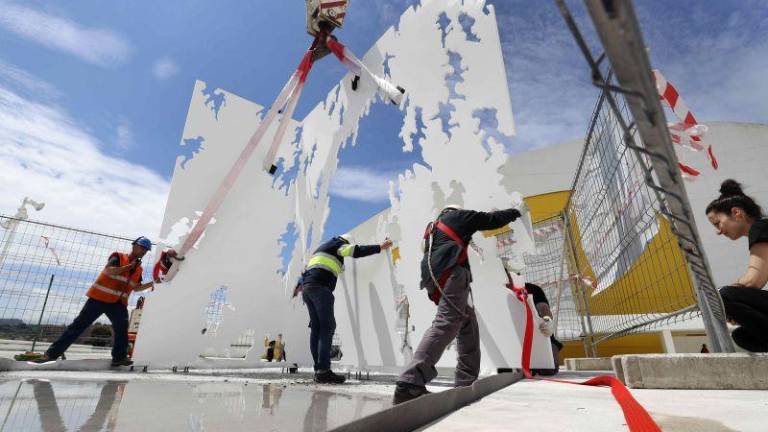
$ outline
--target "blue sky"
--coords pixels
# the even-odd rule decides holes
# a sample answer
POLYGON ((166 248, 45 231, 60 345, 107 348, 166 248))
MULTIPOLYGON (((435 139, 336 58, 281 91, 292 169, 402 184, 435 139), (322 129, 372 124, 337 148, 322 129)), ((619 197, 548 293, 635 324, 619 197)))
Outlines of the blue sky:
MULTIPOLYGON (((26 194, 49 205, 34 218, 130 236, 157 233, 195 78, 262 104, 269 104, 289 76, 310 41, 304 30, 304 3, 300 1, 121 1, 101 2, 78 0, 62 2, 0 0, 0 212, 11 215, 26 194)), ((677 86, 699 119, 765 122, 768 114, 768 7, 764 1, 677 2, 645 0, 636 3, 653 62, 677 86)), ((583 136, 596 95, 584 62, 552 1, 499 0, 495 3, 518 135, 507 143, 510 154, 583 136)), ((402 154, 398 137, 400 112, 379 104, 363 122, 358 146, 342 151, 340 171, 332 189, 332 210, 328 232, 344 232, 387 206, 386 181, 418 158, 418 154, 402 154)), ((359 56, 416 0, 355 0, 339 37, 359 56)), ((314 68, 295 115, 300 120, 346 73, 339 63, 328 58, 314 68)), ((593 43, 592 29, 579 2, 570 3, 583 30, 593 43)))

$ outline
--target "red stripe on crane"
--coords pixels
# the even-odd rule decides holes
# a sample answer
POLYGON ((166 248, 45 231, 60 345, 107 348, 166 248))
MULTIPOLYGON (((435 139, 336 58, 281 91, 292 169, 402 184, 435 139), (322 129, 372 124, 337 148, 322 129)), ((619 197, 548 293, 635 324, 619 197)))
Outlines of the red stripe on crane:
POLYGON ((336 7, 345 5, 347 2, 346 0, 342 0, 340 1, 325 3, 321 4, 320 9, 328 9, 336 7))

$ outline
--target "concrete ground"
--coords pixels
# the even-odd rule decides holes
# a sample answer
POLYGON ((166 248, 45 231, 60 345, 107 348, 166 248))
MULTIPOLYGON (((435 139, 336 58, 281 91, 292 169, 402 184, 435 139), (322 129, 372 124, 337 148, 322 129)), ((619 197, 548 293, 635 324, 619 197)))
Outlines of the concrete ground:
MULTIPOLYGON (((602 432, 627 430, 621 410, 613 398, 609 389, 530 380, 524 380, 508 387, 435 422, 421 430, 442 432, 463 431, 579 431, 602 432)), ((764 431, 768 430, 765 419, 768 412, 768 391, 736 390, 633 390, 632 394, 648 411, 664 432, 764 431)), ((577 381, 582 381, 601 374, 596 372, 564 372, 557 377, 577 381)))
MULTIPOLYGON (((105 371, 96 372, 25 371, 0 373, 0 431, 159 431, 248 430, 271 431, 325 431, 390 407, 394 376, 371 374, 371 380, 352 380, 344 386, 315 385, 308 370, 295 374, 282 374, 280 369, 193 371, 189 373, 105 371)), ((609 389, 527 380, 513 384, 420 430, 445 432, 458 431, 627 431, 623 416, 609 389)), ((632 390, 633 395, 653 416, 664 431, 766 431, 765 414, 768 410, 768 391, 750 391, 632 390)), ((594 372, 564 372, 558 377, 579 381, 598 375, 594 372)), ((443 391, 450 388, 450 377, 437 380, 430 391, 443 391)))
MULTIPOLYGON (((72 360, 87 359, 110 359, 111 347, 96 347, 91 345, 77 344, 73 344, 66 352, 67 358, 72 360)), ((32 341, 0 339, 0 358, 8 358, 12 359, 16 354, 20 354, 30 350, 32 346, 32 341)), ((35 352, 44 352, 51 343, 44 341, 36 343, 35 352)))

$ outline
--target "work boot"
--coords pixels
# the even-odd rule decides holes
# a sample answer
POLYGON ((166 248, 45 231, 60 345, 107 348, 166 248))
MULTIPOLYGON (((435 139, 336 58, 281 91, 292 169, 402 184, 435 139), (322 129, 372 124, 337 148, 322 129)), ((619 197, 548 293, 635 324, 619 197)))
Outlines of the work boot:
POLYGON ((333 373, 330 369, 325 371, 319 371, 315 373, 314 380, 316 383, 323 384, 341 384, 346 381, 346 377, 333 373))
POLYGON ((393 401, 393 405, 397 405, 401 403, 406 402, 419 397, 426 394, 432 393, 426 389, 426 387, 408 383, 404 382, 397 382, 396 388, 394 394, 393 401))
POLYGON ((129 366, 133 365, 133 361, 127 358, 123 358, 125 359, 117 360, 113 360, 111 363, 111 367, 129 366))
POLYGON ((43 355, 36 358, 29 359, 28 361, 32 361, 31 362, 40 364, 45 363, 52 361, 54 361, 57 359, 49 357, 47 354, 43 354, 43 355))

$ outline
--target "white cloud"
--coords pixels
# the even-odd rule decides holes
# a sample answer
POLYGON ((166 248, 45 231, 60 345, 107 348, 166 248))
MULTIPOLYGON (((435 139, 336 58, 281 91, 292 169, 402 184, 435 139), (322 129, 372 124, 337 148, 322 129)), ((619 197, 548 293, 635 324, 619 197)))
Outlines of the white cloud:
MULTIPOLYGON (((584 135, 598 92, 591 84, 587 65, 556 8, 552 6, 529 8, 519 1, 512 5, 502 5, 497 2, 496 10, 512 103, 518 133, 507 150, 512 153, 560 143, 584 135)), ((582 29, 590 29, 584 19, 583 8, 574 8, 573 12, 582 29)), ((585 35, 592 43, 591 33, 585 31, 585 35)))
POLYGON ((123 118, 118 126, 116 132, 117 133, 116 142, 117 147, 122 150, 126 150, 132 147, 134 143, 134 138, 130 122, 124 119, 123 118))
POLYGON ((389 181, 390 177, 385 174, 372 171, 364 168, 354 167, 347 168, 341 167, 337 171, 330 185, 330 194, 332 195, 354 200, 372 203, 388 202, 389 181))
POLYGON ((171 59, 167 57, 163 57, 155 62, 153 66, 153 74, 156 78, 160 80, 164 80, 176 75, 179 71, 178 65, 174 63, 171 59))
POLYGON ((658 20, 653 10, 640 9, 640 19, 646 33, 652 61, 677 88, 688 106, 700 121, 715 120, 732 120, 764 123, 768 117, 768 82, 765 78, 768 73, 768 42, 764 36, 768 30, 768 13, 761 2, 743 2, 722 4, 722 10, 712 10, 710 5, 694 3, 684 9, 689 14, 679 28, 674 27, 680 21, 663 22, 657 26, 650 26, 658 20), (676 36, 675 43, 669 43, 672 34, 676 36))
MULTIPOLYGON (((763 35, 768 31, 768 15, 761 1, 734 0, 721 2, 716 6, 699 2, 648 1, 636 2, 642 32, 654 67, 659 68, 669 80, 673 82, 699 120, 728 120, 762 122, 768 117, 768 81, 764 78, 768 73, 768 43, 763 35)), ((571 34, 555 6, 551 4, 533 8, 524 0, 497 0, 495 5, 518 134, 508 149, 513 153, 531 148, 557 144, 584 136, 599 91, 591 83, 589 69, 571 34)), ((604 51, 582 3, 569 1, 571 11, 594 56, 604 51)))
POLYGON ((105 147, 59 108, 30 100, 0 84, 0 212, 12 215, 25 195, 47 204, 41 212, 34 212, 32 217, 61 224, 133 237, 140 235, 157 236, 170 183, 159 174, 142 166, 104 154, 99 148, 105 147))
POLYGON ((87 62, 102 66, 109 66, 125 62, 130 56, 132 48, 129 42, 122 36, 110 30, 95 28, 86 28, 68 19, 52 15, 24 6, 0 0, 0 26, 22 37, 48 47, 69 53, 87 62))
POLYGON ((0 80, 7 82, 11 85, 22 90, 38 96, 53 97, 59 96, 59 93, 55 87, 49 83, 11 64, 6 63, 0 58, 0 80))

